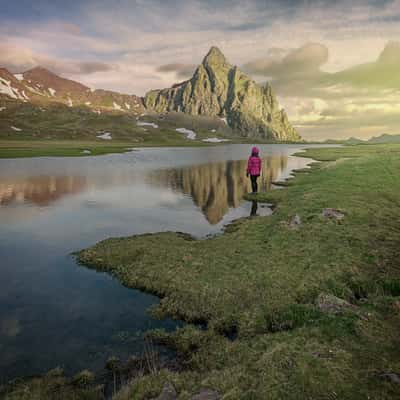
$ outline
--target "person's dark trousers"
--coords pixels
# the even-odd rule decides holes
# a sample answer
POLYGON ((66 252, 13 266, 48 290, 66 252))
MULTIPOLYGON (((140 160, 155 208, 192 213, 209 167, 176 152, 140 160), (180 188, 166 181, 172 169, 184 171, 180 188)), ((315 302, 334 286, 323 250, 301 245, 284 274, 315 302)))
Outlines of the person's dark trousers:
POLYGON ((252 188, 252 192, 255 193, 258 191, 258 187, 257 178, 260 176, 258 175, 250 175, 251 182, 252 188))

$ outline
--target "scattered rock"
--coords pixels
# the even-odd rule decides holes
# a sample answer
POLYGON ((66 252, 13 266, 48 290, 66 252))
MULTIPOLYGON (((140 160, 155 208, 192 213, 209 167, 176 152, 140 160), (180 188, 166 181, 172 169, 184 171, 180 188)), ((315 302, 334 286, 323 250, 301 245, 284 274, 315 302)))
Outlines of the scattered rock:
POLYGON ((197 394, 192 397, 191 400, 217 400, 221 398, 220 394, 218 392, 211 390, 206 389, 201 391, 197 394))
POLYGON ((355 306, 349 303, 345 300, 330 294, 325 294, 321 293, 318 297, 316 301, 317 306, 321 311, 333 314, 341 314, 346 310, 355 309, 355 306))
POLYGON ((175 400, 177 399, 177 395, 176 391, 174 387, 171 383, 166 383, 163 388, 163 389, 161 393, 158 397, 153 399, 154 400, 175 400))
POLYGON ((292 229, 297 229, 301 224, 301 219, 299 215, 297 213, 296 215, 292 217, 290 223, 289 222, 289 227, 292 229))
POLYGON ((344 219, 345 214, 340 210, 332 208, 325 208, 322 213, 325 218, 332 219, 338 221, 340 221, 344 219))
POLYGON ((383 379, 392 383, 400 384, 400 375, 392 372, 387 372, 380 374, 380 376, 383 379))
POLYGON ((324 359, 328 359, 333 357, 333 352, 334 351, 331 350, 322 352, 317 351, 313 353, 312 354, 313 357, 318 359, 319 358, 324 359))

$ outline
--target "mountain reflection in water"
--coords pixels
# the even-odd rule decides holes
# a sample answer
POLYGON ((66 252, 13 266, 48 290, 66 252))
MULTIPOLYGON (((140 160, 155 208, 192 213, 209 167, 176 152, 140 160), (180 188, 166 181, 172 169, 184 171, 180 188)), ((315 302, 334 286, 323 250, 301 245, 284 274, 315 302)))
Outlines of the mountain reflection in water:
MULTIPOLYGON (((230 208, 238 207, 244 195, 251 190, 250 180, 246 176, 247 161, 243 160, 236 160, 171 169, 166 169, 149 174, 148 179, 152 184, 166 185, 176 191, 182 192, 192 197, 193 201, 202 211, 208 222, 214 225, 221 221, 223 217, 230 208)), ((284 155, 279 155, 263 158, 262 163, 262 174, 258 180, 259 186, 259 191, 265 191, 270 189, 273 181, 277 180, 283 170, 287 168, 288 157, 284 155)))
MULTIPOLYGON (((42 176, 30 177, 0 182, 0 205, 9 205, 15 203, 29 203, 41 207, 47 206, 68 196, 91 190, 102 188, 128 186, 138 183, 144 183, 161 187, 165 187, 190 196, 197 207, 199 207, 209 223, 214 225, 220 222, 229 209, 238 207, 244 195, 251 190, 250 180, 246 176, 246 160, 231 161, 203 164, 185 167, 148 171, 144 174, 140 174, 127 170, 107 175, 67 176, 42 176)), ((285 154, 262 158, 262 174, 259 179, 259 191, 269 190, 272 182, 278 179, 280 175, 287 167, 288 158, 285 154)))
POLYGON ((26 202, 41 206, 46 206, 66 196, 81 192, 88 188, 88 182, 85 177, 65 176, 39 176, 37 177, 31 177, 8 182, 0 182, 0 205, 8 205, 14 203, 22 203, 26 202))

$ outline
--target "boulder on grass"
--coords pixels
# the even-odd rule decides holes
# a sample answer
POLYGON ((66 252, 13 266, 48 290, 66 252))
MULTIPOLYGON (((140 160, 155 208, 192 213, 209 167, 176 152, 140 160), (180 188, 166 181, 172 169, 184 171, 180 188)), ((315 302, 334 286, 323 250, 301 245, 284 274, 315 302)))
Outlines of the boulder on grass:
POLYGON ((332 314, 341 314, 346 311, 355 309, 355 306, 354 306, 345 300, 337 297, 331 294, 327 294, 321 293, 316 300, 316 304, 320 311, 332 314))
POLYGON ((201 391, 197 394, 190 399, 192 400, 219 400, 221 397, 219 393, 215 391, 207 389, 201 391))
POLYGON ((344 218, 345 214, 341 210, 332 208, 325 208, 322 213, 323 216, 328 219, 334 220, 338 222, 342 221, 344 218))

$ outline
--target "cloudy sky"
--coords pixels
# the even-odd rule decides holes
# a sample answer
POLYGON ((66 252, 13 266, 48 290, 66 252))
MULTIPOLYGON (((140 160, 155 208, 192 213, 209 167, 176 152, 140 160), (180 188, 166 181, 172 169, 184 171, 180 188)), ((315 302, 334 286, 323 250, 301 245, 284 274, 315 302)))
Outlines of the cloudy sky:
POLYGON ((383 133, 400 133, 400 44, 400 0, 314 0, 112 0, 13 0, 0 0, 0 65, 18 73, 40 64, 62 75, 96 88, 104 88, 142 95, 149 89, 165 87, 189 77, 212 44, 218 46, 232 64, 236 64, 260 83, 270 81, 283 107, 287 109, 290 118, 304 136, 309 139, 341 138, 353 136, 366 138, 383 133))

